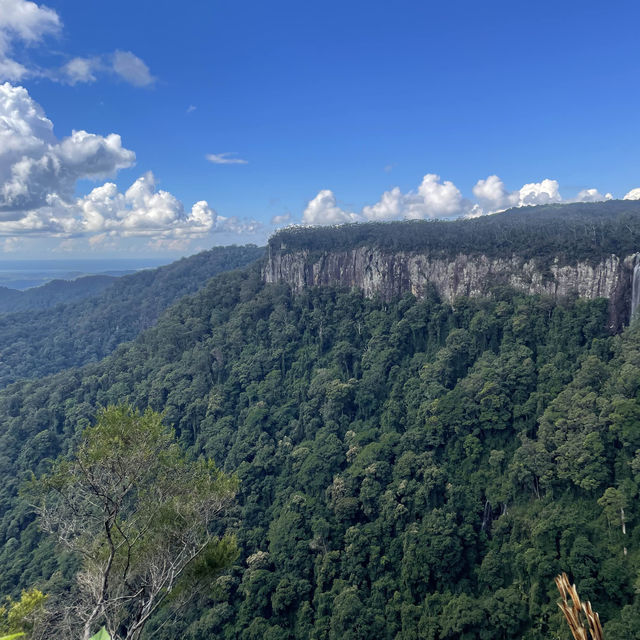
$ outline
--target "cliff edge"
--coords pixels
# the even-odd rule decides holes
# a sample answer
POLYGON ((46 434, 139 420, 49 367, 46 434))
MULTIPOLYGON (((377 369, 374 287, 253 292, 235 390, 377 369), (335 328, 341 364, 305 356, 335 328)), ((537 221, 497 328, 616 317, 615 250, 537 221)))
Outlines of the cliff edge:
POLYGON ((367 296, 379 296, 387 300, 409 293, 422 298, 432 286, 442 299, 452 302, 459 296, 488 296, 496 286, 509 286, 526 293, 546 295, 556 299, 574 295, 585 298, 608 298, 610 307, 609 328, 615 333, 630 321, 635 266, 640 260, 640 214, 640 203, 615 201, 611 203, 594 203, 513 210, 478 220, 459 220, 448 222, 407 222, 354 225, 326 228, 292 228, 281 231, 270 239, 263 274, 266 283, 287 283, 295 293, 312 286, 357 287, 367 296))

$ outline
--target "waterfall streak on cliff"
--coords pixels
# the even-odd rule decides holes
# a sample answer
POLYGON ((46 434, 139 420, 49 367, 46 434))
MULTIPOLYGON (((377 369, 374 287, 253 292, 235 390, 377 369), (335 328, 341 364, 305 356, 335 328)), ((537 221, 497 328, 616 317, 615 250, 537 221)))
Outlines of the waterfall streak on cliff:
POLYGON ((636 314, 637 309, 640 303, 640 263, 637 263, 634 267, 633 273, 632 284, 632 289, 631 306, 630 317, 632 321, 636 314))

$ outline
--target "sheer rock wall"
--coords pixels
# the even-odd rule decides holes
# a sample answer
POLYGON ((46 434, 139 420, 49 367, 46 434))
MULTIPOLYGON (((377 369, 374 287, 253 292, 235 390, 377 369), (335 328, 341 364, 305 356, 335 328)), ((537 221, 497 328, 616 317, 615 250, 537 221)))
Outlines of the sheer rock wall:
POLYGON ((312 253, 306 251, 290 252, 270 246, 262 275, 267 283, 287 283, 296 293, 307 287, 333 285, 361 289, 367 297, 378 295, 387 301, 409 292, 420 299, 432 285, 443 299, 452 302, 456 297, 489 295, 492 287, 506 284, 529 294, 542 294, 558 299, 573 295, 585 298, 608 298, 610 307, 609 322, 611 331, 618 332, 629 320, 635 255, 622 257, 611 255, 595 264, 583 262, 563 265, 559 259, 544 263, 534 260, 526 260, 516 255, 494 258, 483 255, 469 255, 461 254, 451 257, 414 252, 384 252, 374 248, 359 247, 344 251, 312 253))

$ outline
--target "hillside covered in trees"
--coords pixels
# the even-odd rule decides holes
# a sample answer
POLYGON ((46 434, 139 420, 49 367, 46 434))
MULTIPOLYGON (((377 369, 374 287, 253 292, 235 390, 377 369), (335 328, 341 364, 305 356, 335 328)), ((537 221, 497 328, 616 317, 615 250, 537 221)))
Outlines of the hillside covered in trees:
POLYGON ((66 303, 98 294, 115 282, 117 276, 103 275, 92 275, 70 280, 57 279, 40 286, 34 287, 23 291, 6 287, 0 287, 0 313, 9 313, 19 311, 48 309, 59 304, 66 303))
POLYGON ((153 324, 164 310, 185 295, 201 289, 209 278, 219 273, 244 266, 260 258, 265 249, 251 246, 217 247, 163 267, 145 270, 115 279, 93 295, 84 295, 78 300, 68 300, 54 306, 43 303, 56 291, 62 300, 65 292, 77 293, 83 289, 84 281, 96 282, 87 277, 63 286, 60 281, 26 292, 17 304, 32 302, 27 311, 0 314, 0 388, 20 378, 37 377, 100 360, 113 351, 120 343, 128 341, 153 324))
MULTIPOLYGON (((203 290, 173 305, 153 326, 100 362, 38 380, 23 380, 0 391, 0 593, 9 594, 34 586, 51 593, 67 587, 75 565, 74 557, 54 552, 51 541, 42 537, 19 487, 32 471, 40 474, 58 454, 70 451, 101 405, 124 402, 165 412, 165 422, 175 427, 180 444, 193 456, 205 455, 240 479, 237 507, 226 524, 236 531, 242 555, 232 570, 195 595, 181 621, 159 613, 146 637, 158 639, 318 640, 509 639, 540 640, 566 636, 552 577, 566 570, 601 615, 608 640, 635 638, 640 624, 640 513, 637 506, 640 481, 640 326, 613 337, 606 329, 607 300, 552 300, 500 288, 487 298, 459 299, 452 306, 431 295, 420 301, 409 295, 391 302, 364 298, 359 292, 328 288, 307 290, 296 297, 283 285, 264 285, 257 265, 214 277, 203 290)), ((349 233, 342 230, 318 230, 318 247, 333 233, 349 233)))

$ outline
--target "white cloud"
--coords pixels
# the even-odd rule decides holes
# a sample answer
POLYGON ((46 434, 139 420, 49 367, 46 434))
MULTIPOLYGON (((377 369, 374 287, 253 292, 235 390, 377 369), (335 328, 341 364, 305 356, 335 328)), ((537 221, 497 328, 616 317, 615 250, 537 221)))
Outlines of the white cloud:
POLYGON ((473 193, 483 210, 490 212, 501 210, 518 205, 520 197, 520 191, 508 192, 502 180, 496 175, 492 175, 483 180, 479 180, 473 188, 473 193))
POLYGON ((426 174, 416 191, 403 194, 398 186, 384 193, 376 204, 363 207, 362 216, 368 220, 389 220, 402 218, 409 219, 425 219, 441 217, 449 217, 466 214, 471 210, 472 206, 470 202, 464 198, 456 186, 450 181, 443 181, 437 174, 426 174))
MULTIPOLYGON (((422 219, 462 217, 478 217, 510 208, 563 202, 557 181, 549 179, 528 183, 513 191, 509 191, 497 174, 478 181, 472 189, 476 202, 464 198, 455 184, 435 174, 429 173, 424 176, 417 190, 404 193, 397 186, 383 193, 379 201, 372 205, 364 206, 360 213, 348 212, 338 207, 334 193, 329 190, 323 190, 309 203, 303 214, 302 224, 336 224, 361 220, 378 221, 404 219, 422 219)), ((603 195, 596 189, 586 189, 581 191, 573 201, 592 202, 613 199, 612 193, 603 195)), ((625 198, 630 199, 640 199, 640 188, 630 191, 625 198)))
POLYGON ((9 58, 3 57, 0 54, 0 81, 7 80, 19 80, 30 74, 29 70, 24 66, 16 61, 9 58))
POLYGON ((33 101, 25 89, 6 83, 0 86, 0 218, 7 219, 46 204, 47 198, 54 194, 67 201, 72 194, 77 180, 83 178, 99 179, 112 175, 119 169, 131 166, 135 160, 135 154, 122 146, 120 135, 112 134, 105 137, 81 131, 74 131, 72 135, 62 140, 57 140, 53 133, 53 124, 45 115, 40 105, 33 101))
POLYGON ((364 206, 360 214, 345 211, 337 206, 335 195, 329 190, 320 191, 316 197, 309 202, 303 214, 303 223, 315 225, 324 224, 335 224, 365 220, 379 221, 397 219, 420 219, 442 217, 449 217, 468 214, 473 208, 473 204, 463 198, 457 187, 451 181, 443 181, 437 174, 426 174, 417 190, 405 194, 397 187, 383 193, 379 201, 373 205, 364 206))
POLYGON ((61 26, 61 22, 57 13, 51 9, 25 0, 0 0, 0 80, 18 80, 30 74, 30 70, 12 58, 13 49, 15 42, 22 42, 28 45, 34 45, 41 41, 46 35, 59 33, 61 26))
POLYGON ((145 87, 153 85, 156 79, 152 76, 148 67, 144 61, 130 51, 116 51, 112 57, 112 68, 114 73, 130 84, 137 87, 145 87))
POLYGON ((123 194, 114 183, 108 182, 94 189, 85 196, 68 201, 63 200, 55 194, 49 196, 45 205, 29 211, 23 211, 21 218, 0 220, 0 235, 28 235, 62 237, 88 236, 91 245, 97 245, 112 237, 147 237, 152 239, 177 238, 190 239, 204 235, 212 231, 227 231, 240 232, 251 229, 233 219, 220 217, 205 201, 196 202, 189 211, 185 211, 182 203, 169 192, 156 188, 155 178, 151 172, 147 172, 133 183, 123 194))
POLYGON ((559 185, 557 181, 548 179, 523 185, 520 189, 509 192, 500 178, 494 174, 483 180, 479 180, 473 188, 473 194, 478 200, 479 205, 485 213, 492 213, 512 207, 546 204, 563 201, 559 191, 559 185))
POLYGON ((156 189, 155 178, 151 172, 147 172, 133 183, 125 193, 119 192, 115 184, 109 182, 92 190, 89 194, 77 200, 74 209, 79 209, 80 215, 74 215, 71 224, 76 226, 77 232, 96 234, 115 232, 123 237, 138 236, 184 236, 193 237, 204 234, 212 230, 216 222, 217 214, 204 200, 194 204, 190 212, 185 212, 182 203, 169 192, 156 189))
POLYGON ((53 124, 24 88, 6 83, 0 86, 0 236, 89 237, 91 246, 104 245, 116 237, 148 237, 150 241, 167 240, 166 247, 172 246, 170 239, 189 239, 220 231, 235 233, 254 232, 259 228, 259 223, 220 216, 203 200, 197 202, 187 211, 179 200, 167 191, 157 188, 153 174, 149 171, 139 178, 122 194, 114 182, 106 182, 80 198, 74 196, 77 180, 87 178, 96 180, 112 176, 120 169, 133 166, 136 154, 122 146, 121 136, 113 133, 106 136, 76 130, 70 136, 58 141, 53 132, 53 124))
POLYGON ((626 200, 640 200, 640 188, 635 188, 626 193, 623 199, 626 200))
POLYGON ((97 81, 96 73, 103 68, 103 64, 99 58, 95 57, 89 58, 75 57, 62 67, 62 77, 67 83, 73 85, 81 83, 91 83, 97 81))
POLYGON ((577 202, 595 202, 608 200, 613 199, 612 193, 607 193, 603 196, 596 188, 590 188, 582 190, 577 194, 576 199, 577 202))
POLYGON ((339 224, 349 222, 354 222, 363 219, 356 214, 347 212, 341 209, 337 204, 335 196, 331 190, 322 190, 308 203, 303 215, 303 224, 316 225, 339 224))
POLYGON ((210 162, 214 164, 239 164, 243 165, 248 164, 247 160, 236 157, 233 157, 237 155, 235 152, 226 152, 217 154, 211 153, 206 155, 206 159, 210 162))
POLYGON ((401 192, 398 186, 391 190, 384 192, 380 200, 376 204, 364 207, 361 214, 368 220, 386 220, 403 217, 404 213, 404 201, 405 197, 401 192))
POLYGON ((91 57, 75 56, 59 69, 38 69, 26 66, 15 57, 16 44, 31 46, 40 45, 47 35, 56 35, 61 31, 62 23, 56 11, 47 7, 28 0, 0 0, 0 81, 19 81, 30 76, 37 76, 73 85, 81 83, 96 82, 98 73, 110 73, 136 87, 148 87, 156 82, 146 63, 132 52, 117 50, 110 54, 91 57))
POLYGON ((193 113, 197 108, 197 107, 193 105, 188 105, 190 106, 186 109, 186 113, 189 114, 193 113))
POLYGON ((50 73, 48 77, 71 85, 96 82, 99 74, 111 74, 136 87, 148 87, 153 85, 157 79, 151 73, 145 62, 133 53, 125 51, 117 51, 112 54, 89 57, 75 57, 63 66, 58 73, 50 73))
POLYGON ((538 205, 561 202, 562 198, 559 193, 559 183, 555 180, 545 179, 538 183, 530 183, 526 184, 520 189, 518 206, 538 205))
POLYGON ((271 218, 271 224, 276 227, 286 226, 291 223, 292 219, 292 214, 288 212, 280 215, 276 215, 271 218))
POLYGON ((407 210, 405 217, 409 219, 418 219, 455 216, 465 212, 468 206, 464 201, 460 192, 454 184, 450 181, 441 182, 439 175, 426 173, 415 195, 409 194, 406 198, 406 206, 407 210))

